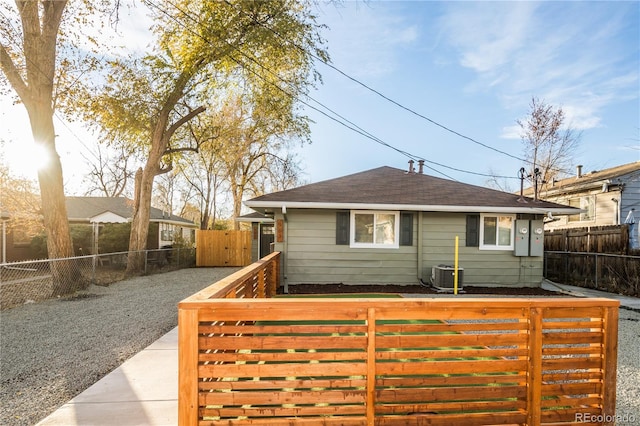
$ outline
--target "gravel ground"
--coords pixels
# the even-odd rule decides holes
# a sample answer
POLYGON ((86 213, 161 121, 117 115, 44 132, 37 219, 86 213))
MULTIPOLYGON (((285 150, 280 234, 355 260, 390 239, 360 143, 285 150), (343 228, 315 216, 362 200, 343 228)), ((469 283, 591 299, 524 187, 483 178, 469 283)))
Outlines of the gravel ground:
POLYGON ((192 268, 161 274, 138 277, 112 284, 108 287, 92 286, 72 297, 55 299, 20 306, 0 312, 0 424, 6 426, 35 424, 177 325, 177 303, 187 297, 237 270, 239 268, 192 268))
MULTIPOLYGON (((177 302, 237 270, 237 268, 199 268, 175 271, 164 274, 138 277, 103 287, 93 286, 73 297, 28 304, 0 312, 0 424, 6 426, 35 424, 177 325, 177 302)), ((620 309, 617 387, 617 426, 640 425, 640 312, 620 309)))

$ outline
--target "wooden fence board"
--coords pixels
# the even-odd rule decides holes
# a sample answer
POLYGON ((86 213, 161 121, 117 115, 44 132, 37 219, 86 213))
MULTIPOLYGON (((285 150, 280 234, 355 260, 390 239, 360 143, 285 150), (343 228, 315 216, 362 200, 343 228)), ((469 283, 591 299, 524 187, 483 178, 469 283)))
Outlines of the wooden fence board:
POLYGON ((196 266, 201 267, 219 267, 246 266, 251 263, 251 231, 234 231, 198 230, 196 233, 196 266))
POLYGON ((562 229, 558 230, 546 231, 544 239, 545 250, 552 251, 589 252, 619 254, 628 254, 629 250, 629 226, 625 224, 620 225, 613 225, 562 229))

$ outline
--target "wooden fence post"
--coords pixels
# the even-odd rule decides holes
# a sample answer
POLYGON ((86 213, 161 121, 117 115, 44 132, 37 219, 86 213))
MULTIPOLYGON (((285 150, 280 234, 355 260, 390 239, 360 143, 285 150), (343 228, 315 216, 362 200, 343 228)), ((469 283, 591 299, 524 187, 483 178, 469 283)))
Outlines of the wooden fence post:
POLYGON ((603 344, 604 348, 603 359, 604 376, 602 393, 603 397, 603 416, 605 420, 604 425, 615 425, 616 386, 618 335, 618 330, 619 312, 618 307, 603 307, 603 344))
POLYGON ((366 414, 367 424, 371 426, 375 425, 375 404, 376 400, 375 396, 376 390, 376 321, 375 308, 370 307, 367 311, 367 358, 366 389, 366 414))
POLYGON ((199 408, 198 397, 198 310, 179 307, 178 318, 178 362, 179 366, 178 373, 178 423, 181 425, 197 425, 199 408))
POLYGON ((265 298, 268 292, 266 288, 266 282, 268 282, 268 278, 264 279, 268 272, 268 266, 270 265, 265 265, 265 267, 259 271, 258 272, 257 297, 260 298, 265 298))
POLYGON ((539 425, 541 421, 541 406, 542 384, 542 348, 543 344, 542 339, 542 309, 538 307, 531 307, 529 310, 529 349, 528 353, 529 365, 529 373, 527 379, 527 425, 539 425))

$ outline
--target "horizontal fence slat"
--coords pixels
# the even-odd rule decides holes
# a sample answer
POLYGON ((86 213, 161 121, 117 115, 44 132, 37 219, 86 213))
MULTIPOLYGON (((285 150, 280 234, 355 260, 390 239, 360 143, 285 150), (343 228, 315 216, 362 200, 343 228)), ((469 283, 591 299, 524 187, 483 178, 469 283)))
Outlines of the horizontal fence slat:
POLYGON ((262 378, 258 381, 208 381, 199 383, 200 390, 248 390, 261 389, 265 390, 270 389, 294 388, 301 389, 321 388, 338 389, 355 389, 364 387, 367 382, 363 379, 347 379, 325 378, 303 379, 279 380, 274 380, 262 378))
POLYGON ((249 378, 272 377, 296 377, 317 376, 321 377, 332 376, 354 376, 363 375, 367 372, 365 363, 341 362, 335 362, 333 363, 303 363, 255 364, 212 364, 200 365, 198 369, 198 374, 202 377, 209 377, 214 376, 222 378, 251 377, 249 378))
POLYGON ((255 392, 251 391, 233 392, 200 392, 199 399, 201 405, 245 405, 268 406, 287 404, 303 405, 308 404, 314 404, 319 402, 326 403, 348 404, 359 403, 364 404, 365 390, 351 390, 343 391, 337 390, 315 391, 308 390, 306 391, 267 391, 255 392))
POLYGON ((512 372, 524 371, 527 367, 527 360, 462 360, 460 361, 428 361, 411 363, 409 362, 382 362, 376 365, 376 374, 383 375, 420 375, 441 374, 445 372, 449 374, 495 373, 512 372))
POLYGON ((208 337, 199 337, 199 346, 204 349, 248 349, 253 348, 258 350, 281 349, 304 349, 308 348, 319 349, 356 349, 365 347, 367 340, 365 336, 308 336, 230 336, 208 337))

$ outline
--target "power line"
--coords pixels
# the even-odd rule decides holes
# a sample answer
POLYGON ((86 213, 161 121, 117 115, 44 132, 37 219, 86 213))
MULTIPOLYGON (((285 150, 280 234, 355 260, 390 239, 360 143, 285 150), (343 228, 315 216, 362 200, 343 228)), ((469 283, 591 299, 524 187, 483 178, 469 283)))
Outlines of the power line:
MULTIPOLYGON (((427 160, 396 147, 373 135, 359 126, 307 94, 306 97, 339 118, 339 119, 319 109, 300 99, 300 102, 330 119, 347 128, 381 145, 389 148, 411 159, 418 160, 424 160, 425 162, 459 172, 488 177, 495 177, 509 179, 517 179, 516 177, 508 176, 497 176, 474 172, 448 166, 433 161, 427 160)), ((211 41, 196 32, 161 8, 151 0, 145 2, 150 5, 188 31, 200 38, 208 44, 213 45, 211 41)), ((251 57, 226 41, 224 41, 229 46, 262 69, 276 77, 282 82, 288 85, 291 84, 284 80, 276 73, 266 67, 254 58, 251 57)), ((294 95, 286 91, 281 87, 271 82, 253 70, 240 60, 231 56, 232 60, 255 75, 260 79, 272 85, 287 95, 293 97, 294 95)), ((174 4, 170 3, 177 10, 188 19, 197 24, 198 20, 191 15, 174 4)), ((426 166, 452 180, 457 180, 432 167, 426 166)), ((255 22, 266 28, 256 20, 251 18, 255 22)), ((309 53, 305 50, 300 48, 303 52, 309 53)))
MULTIPOLYGON (((445 130, 462 138, 470 141, 483 147, 523 162, 532 163, 529 161, 481 142, 471 137, 467 136, 444 125, 406 106, 364 83, 348 74, 324 59, 307 50, 293 41, 286 38, 272 28, 254 19, 255 23, 272 32, 277 36, 286 42, 303 51, 322 63, 326 66, 334 70, 345 77, 398 107, 445 130)), ((226 3, 233 7, 232 4, 225 0, 226 3)), ((252 18, 245 13, 245 16, 252 18)))

